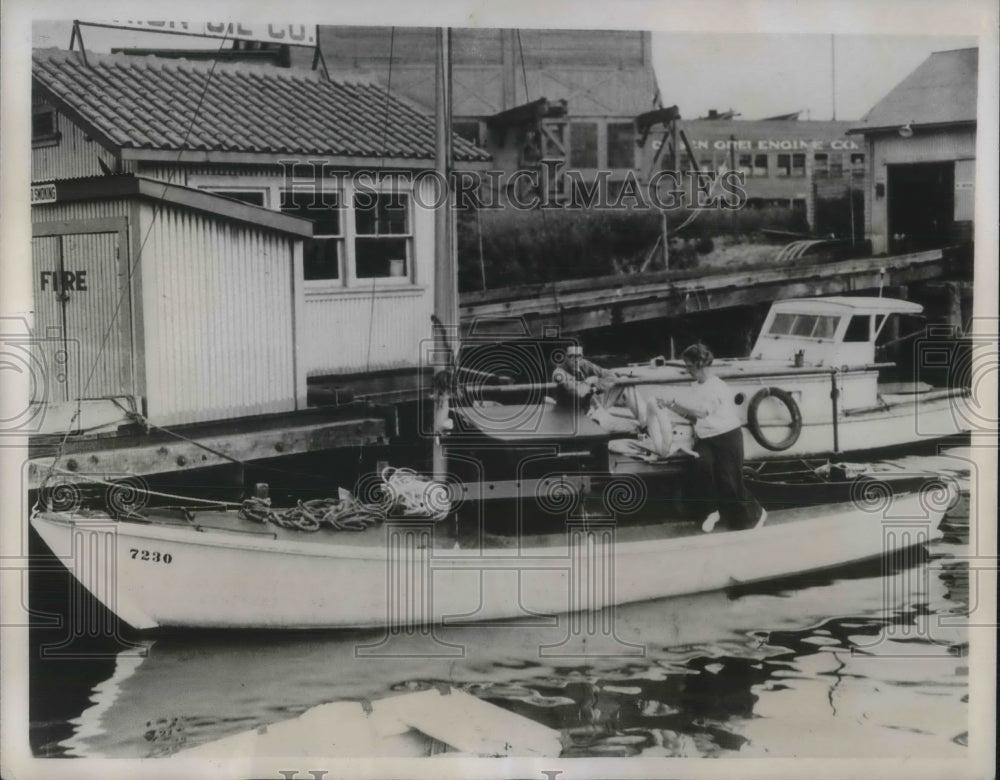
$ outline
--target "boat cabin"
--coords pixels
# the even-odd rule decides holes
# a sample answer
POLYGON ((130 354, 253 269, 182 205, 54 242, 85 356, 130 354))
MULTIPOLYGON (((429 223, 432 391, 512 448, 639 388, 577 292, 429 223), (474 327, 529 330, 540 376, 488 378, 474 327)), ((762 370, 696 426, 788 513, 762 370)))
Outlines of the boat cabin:
POLYGON ((892 314, 921 314, 922 308, 919 304, 897 299, 866 297, 835 296, 816 299, 793 299, 776 302, 772 305, 750 355, 751 359, 796 363, 803 365, 834 367, 874 364, 876 341, 892 314))
MULTIPOLYGON (((812 299, 788 299, 772 304, 749 358, 720 358, 713 363, 713 370, 732 387, 738 412, 746 423, 751 398, 766 385, 785 391, 807 419, 831 415, 831 381, 836 385, 836 406, 839 413, 870 408, 879 404, 879 367, 875 362, 876 342, 892 315, 916 315, 922 313, 922 306, 908 301, 877 297, 849 296, 832 296, 812 299)), ((667 400, 678 395, 679 387, 690 387, 691 379, 681 361, 658 358, 648 364, 632 365, 619 373, 619 379, 603 393, 601 404, 607 408, 636 416, 651 397, 667 400)), ((775 412, 785 413, 775 405, 775 412)))

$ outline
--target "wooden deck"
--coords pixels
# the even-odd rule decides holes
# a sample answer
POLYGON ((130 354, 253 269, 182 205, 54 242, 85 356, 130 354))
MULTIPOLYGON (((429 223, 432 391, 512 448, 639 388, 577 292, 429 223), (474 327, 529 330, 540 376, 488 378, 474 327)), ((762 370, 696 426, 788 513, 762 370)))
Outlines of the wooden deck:
MULTIPOLYGON (((61 448, 62 455, 57 465, 62 480, 86 482, 94 478, 106 480, 183 471, 363 445, 384 444, 394 432, 395 419, 389 409, 363 410, 349 407, 336 410, 313 410, 217 423, 175 427, 167 431, 155 428, 150 431, 120 429, 115 433, 98 436, 69 437, 61 448)), ((27 480, 29 489, 37 488, 48 472, 54 454, 60 450, 61 436, 37 436, 30 441, 27 480)))
POLYGON ((731 270, 661 272, 558 282, 544 285, 532 285, 462 295, 460 311, 463 335, 509 331, 512 321, 520 323, 525 335, 540 337, 554 329, 563 335, 599 328, 774 301, 783 298, 846 294, 967 275, 967 255, 956 247, 888 257, 873 257, 834 261, 808 257, 787 266, 772 264, 731 270))

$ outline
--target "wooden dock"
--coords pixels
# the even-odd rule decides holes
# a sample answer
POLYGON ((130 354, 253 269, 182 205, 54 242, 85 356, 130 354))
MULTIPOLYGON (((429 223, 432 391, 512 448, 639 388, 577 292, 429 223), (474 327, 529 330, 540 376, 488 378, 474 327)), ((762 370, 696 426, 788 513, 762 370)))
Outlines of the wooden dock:
POLYGON ((62 451, 57 466, 61 480, 88 482, 94 479, 110 481, 127 476, 146 476, 265 460, 286 456, 358 446, 384 445, 395 432, 396 421, 389 408, 369 410, 367 414, 349 408, 340 410, 315 410, 219 423, 144 431, 119 431, 112 435, 72 437, 60 448, 60 436, 34 437, 30 444, 27 480, 29 489, 36 489, 47 474, 55 453, 62 451))
POLYGON ((768 302, 785 298, 854 293, 941 279, 968 277, 969 254, 955 247, 902 255, 836 260, 808 257, 786 266, 771 264, 728 270, 709 270, 662 272, 575 280, 462 295, 461 318, 463 337, 472 332, 481 335, 510 331, 512 319, 518 322, 524 334, 539 338, 554 331, 563 335, 612 326, 768 302))

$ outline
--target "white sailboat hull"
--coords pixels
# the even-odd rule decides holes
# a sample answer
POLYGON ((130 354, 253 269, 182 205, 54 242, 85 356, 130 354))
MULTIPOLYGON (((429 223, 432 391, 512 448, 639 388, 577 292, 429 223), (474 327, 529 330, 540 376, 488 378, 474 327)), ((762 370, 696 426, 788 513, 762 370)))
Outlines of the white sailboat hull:
POLYGON ((667 526, 623 528, 612 523, 569 524, 565 536, 525 538, 519 546, 457 548, 435 538, 433 526, 390 524, 358 534, 321 532, 293 539, 180 525, 119 522, 109 518, 43 512, 32 519, 33 527, 84 587, 125 622, 137 629, 164 627, 285 629, 426 626, 443 623, 495 620, 595 610, 626 603, 701 592, 839 566, 920 544, 932 538, 952 496, 900 494, 878 512, 848 504, 774 513, 762 529, 662 537, 667 526))

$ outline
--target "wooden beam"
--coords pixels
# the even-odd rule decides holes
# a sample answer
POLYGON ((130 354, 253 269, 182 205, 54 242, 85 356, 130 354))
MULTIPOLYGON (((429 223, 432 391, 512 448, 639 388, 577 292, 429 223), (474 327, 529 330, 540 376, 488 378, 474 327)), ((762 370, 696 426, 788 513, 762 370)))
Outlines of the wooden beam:
POLYGON ((644 134, 653 126, 657 124, 661 124, 665 125, 680 119, 680 113, 678 107, 676 105, 665 108, 655 109, 638 115, 635 119, 636 128, 639 133, 644 134))
POLYGON ((566 112, 566 101, 551 101, 543 97, 530 102, 516 106, 488 117, 486 119, 487 124, 492 127, 507 127, 536 121, 542 118, 564 116, 566 112))
MULTIPOLYGON (((283 456, 365 445, 384 444, 387 440, 386 424, 384 419, 360 418, 237 433, 201 436, 188 441, 178 439, 147 441, 141 439, 133 446, 115 446, 113 441, 97 439, 85 450, 78 450, 62 457, 56 466, 79 475, 80 482, 92 476, 101 479, 120 479, 127 475, 160 474, 223 465, 236 461, 247 462, 283 456)), ((29 488, 37 488, 52 462, 52 456, 29 460, 29 488)))

